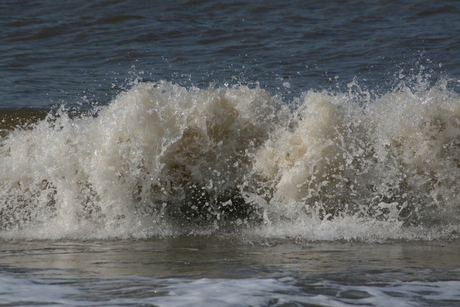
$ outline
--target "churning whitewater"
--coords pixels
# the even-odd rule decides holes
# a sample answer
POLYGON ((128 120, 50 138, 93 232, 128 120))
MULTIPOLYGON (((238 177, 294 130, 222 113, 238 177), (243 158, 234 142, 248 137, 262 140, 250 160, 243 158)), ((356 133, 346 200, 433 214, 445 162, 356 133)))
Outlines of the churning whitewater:
POLYGON ((139 83, 119 95, 108 105, 90 115, 70 116, 63 110, 29 126, 10 129, 0 142, 0 221, 2 238, 116 238, 160 236, 217 231, 242 231, 252 235, 272 237, 298 237, 310 240, 373 240, 450 238, 458 235, 460 207, 460 99, 456 93, 447 89, 446 81, 430 87, 420 83, 412 87, 403 84, 383 95, 372 95, 350 84, 350 92, 308 91, 289 102, 258 87, 243 86, 201 89, 184 87, 168 82, 139 83))

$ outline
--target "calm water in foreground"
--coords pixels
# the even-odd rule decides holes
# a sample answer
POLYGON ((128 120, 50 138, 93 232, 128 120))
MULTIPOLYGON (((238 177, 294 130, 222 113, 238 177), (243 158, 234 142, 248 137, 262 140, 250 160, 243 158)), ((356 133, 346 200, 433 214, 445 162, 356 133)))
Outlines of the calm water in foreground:
POLYGON ((335 242, 324 243, 274 242, 259 242, 252 244, 233 238, 206 237, 199 236, 164 239, 83 242, 85 241, 61 241, 3 242, 1 255, 2 269, 0 281, 2 288, 2 303, 7 305, 50 304, 76 305, 80 306, 127 305, 187 306, 196 305, 225 306, 346 306, 350 305, 405 306, 454 306, 459 300, 460 271, 458 267, 459 245, 452 242, 431 242, 370 244, 335 242))

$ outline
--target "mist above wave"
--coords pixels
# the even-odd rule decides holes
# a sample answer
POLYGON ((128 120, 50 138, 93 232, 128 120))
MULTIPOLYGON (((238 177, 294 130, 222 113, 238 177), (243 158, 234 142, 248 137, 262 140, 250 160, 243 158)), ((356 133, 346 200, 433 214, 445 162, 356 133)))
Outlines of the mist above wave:
POLYGON ((402 236, 403 229, 412 227, 426 229, 441 226, 452 227, 459 219, 459 187, 456 182, 460 176, 460 98, 441 83, 431 87, 411 88, 404 86, 375 98, 351 92, 305 92, 291 104, 261 89, 244 86, 203 89, 186 88, 167 82, 137 84, 92 116, 71 117, 63 111, 38 122, 30 129, 15 129, 2 139, 0 151, 1 184, 0 211, 1 235, 6 238, 20 236, 46 238, 75 237, 137 237, 196 232, 205 229, 268 229, 265 234, 275 236, 273 228, 289 236, 294 233, 307 238, 334 239, 364 237, 366 231, 380 232, 380 238, 402 236), (354 227, 361 227, 363 231, 343 233, 344 223, 354 227), (313 231, 325 226, 321 236, 313 235, 313 231), (391 235, 385 233, 389 228, 396 229, 391 235))

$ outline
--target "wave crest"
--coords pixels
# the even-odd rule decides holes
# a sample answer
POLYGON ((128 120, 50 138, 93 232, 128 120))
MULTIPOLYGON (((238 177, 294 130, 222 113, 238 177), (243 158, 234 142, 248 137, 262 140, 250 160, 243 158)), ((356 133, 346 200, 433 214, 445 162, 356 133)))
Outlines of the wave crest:
POLYGON ((30 129, 15 129, 1 140, 0 157, 1 176, 0 209, 1 234, 4 238, 19 236, 46 238, 77 237, 137 237, 180 233, 225 227, 240 228, 242 224, 260 229, 288 224, 302 236, 310 237, 305 225, 328 221, 333 229, 344 220, 362 221, 363 228, 370 221, 387 223, 385 227, 431 227, 458 224, 460 187, 456 182, 460 175, 460 100, 457 95, 441 87, 413 91, 407 88, 369 100, 362 99, 350 93, 304 92, 293 106, 261 89, 244 86, 201 90, 196 88, 189 89, 167 82, 141 83, 122 93, 109 105, 91 116, 71 117, 62 111, 34 124, 30 129))

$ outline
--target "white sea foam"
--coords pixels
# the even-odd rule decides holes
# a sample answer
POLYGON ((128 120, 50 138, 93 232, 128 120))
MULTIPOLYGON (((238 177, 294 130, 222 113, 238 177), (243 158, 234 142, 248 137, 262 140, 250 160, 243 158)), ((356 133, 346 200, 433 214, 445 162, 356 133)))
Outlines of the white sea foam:
POLYGON ((359 239, 380 240, 399 238, 410 239, 450 237, 458 231, 460 187, 457 183, 460 173, 460 98, 442 85, 413 88, 403 86, 376 99, 362 93, 304 92, 292 105, 259 88, 245 87, 208 89, 186 88, 166 82, 142 83, 123 93, 95 115, 71 118, 63 111, 35 124, 31 129, 16 129, 1 140, 0 157, 0 217, 2 238, 93 238, 142 237, 214 230, 224 227, 246 228, 263 236, 298 236, 315 240, 359 239))
POLYGON ((460 302, 459 281, 443 281, 429 282, 415 281, 407 282, 397 281, 390 283, 374 283, 351 285, 345 285, 325 279, 318 281, 305 281, 289 277, 278 279, 270 278, 216 279, 154 279, 134 277, 127 277, 92 279, 88 288, 88 281, 75 279, 66 281, 50 279, 24 279, 2 276, 0 280, 0 298, 3 303, 24 305, 51 304, 58 306, 92 306, 153 304, 157 306, 188 306, 192 305, 209 306, 282 306, 286 304, 313 304, 317 306, 344 306, 355 305, 382 306, 412 306, 446 304, 454 304, 460 302))
POLYGON ((188 306, 192 303, 194 305, 225 306, 265 306, 269 304, 275 306, 283 306, 283 304, 313 304, 317 306, 344 306, 365 304, 371 306, 420 306, 421 302, 448 302, 452 303, 460 301, 459 281, 437 282, 397 282, 386 285, 343 285, 325 280, 317 283, 308 284, 309 288, 314 288, 316 291, 305 291, 299 286, 291 285, 291 283, 301 284, 303 282, 290 278, 280 280, 274 279, 260 279, 216 280, 202 279, 184 283, 173 283, 163 289, 169 291, 168 295, 153 299, 154 303, 160 306, 188 306))
POLYGON ((4 276, 0 276, 0 300, 2 304, 11 306, 18 305, 33 305, 37 304, 56 305, 65 305, 70 306, 75 305, 76 302, 71 299, 68 299, 67 296, 79 294, 79 290, 75 288, 62 286, 58 282, 54 284, 46 281, 47 280, 33 279, 23 279, 4 276))

